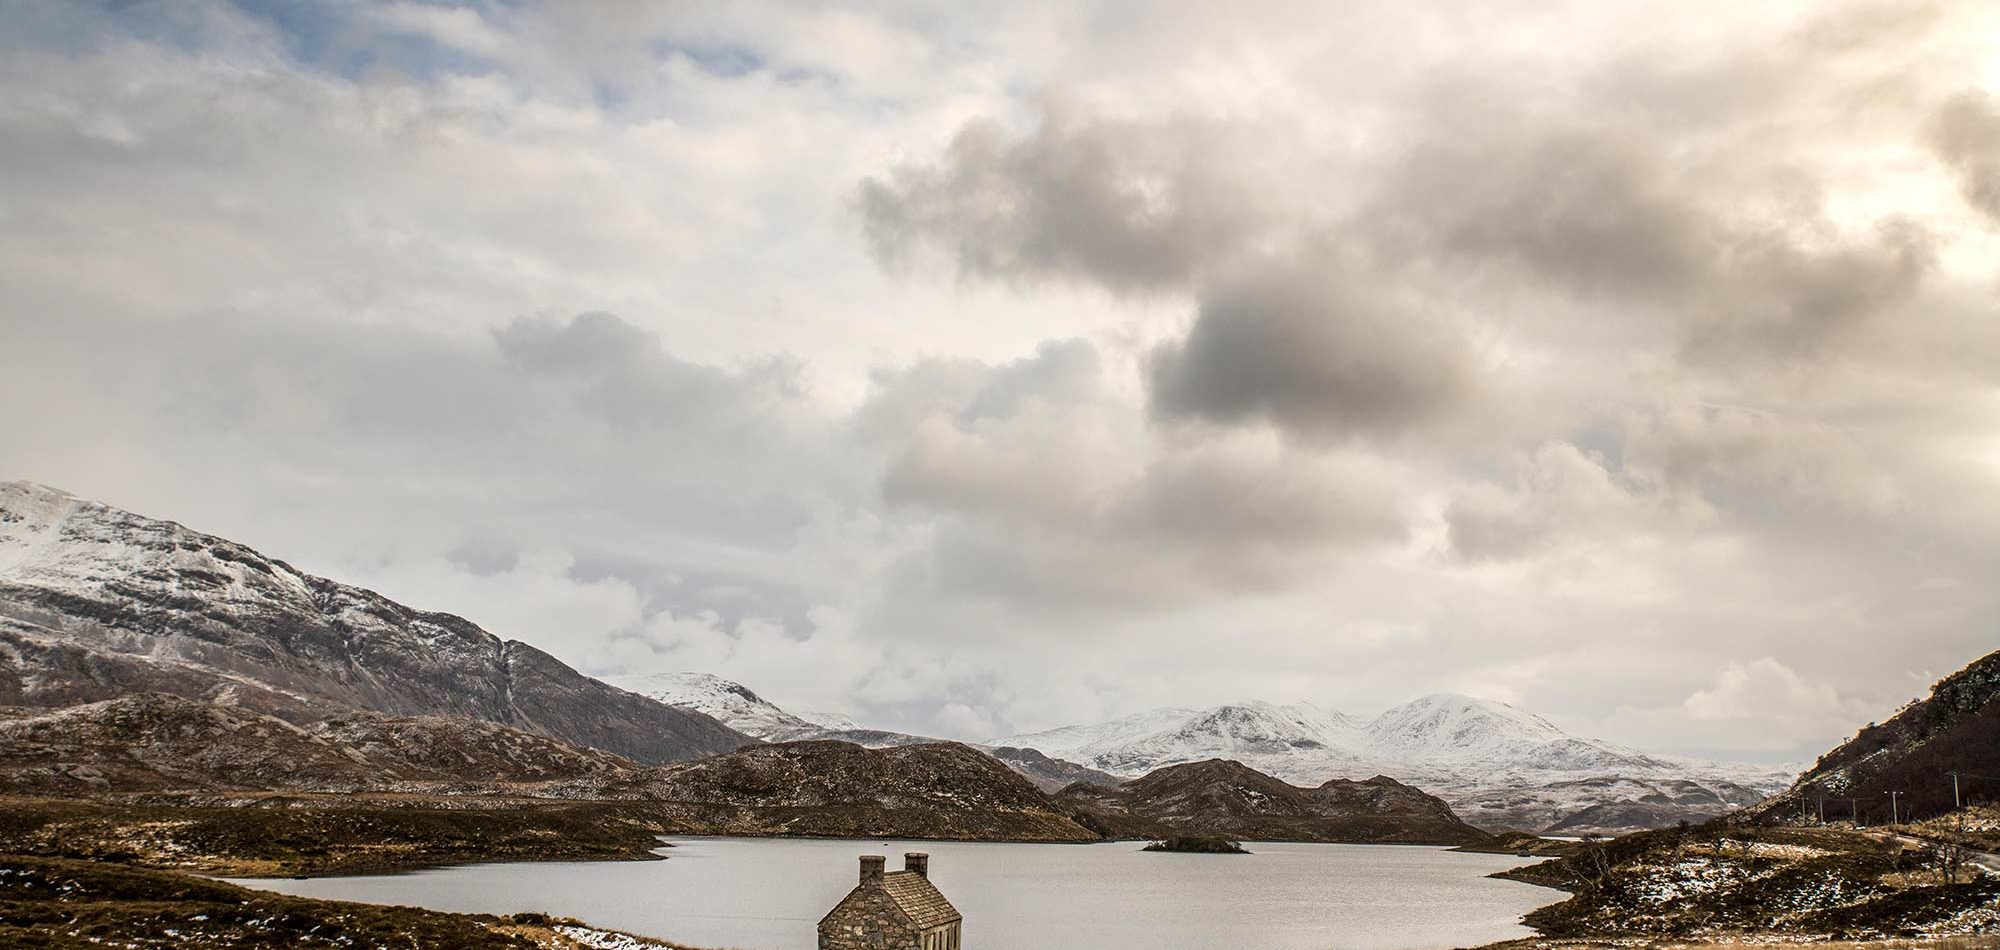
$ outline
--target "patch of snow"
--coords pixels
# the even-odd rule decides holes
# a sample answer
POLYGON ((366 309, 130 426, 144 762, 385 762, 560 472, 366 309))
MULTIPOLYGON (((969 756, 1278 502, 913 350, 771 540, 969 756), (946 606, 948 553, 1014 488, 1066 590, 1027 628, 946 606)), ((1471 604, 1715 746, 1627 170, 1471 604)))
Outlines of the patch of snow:
POLYGON ((703 713, 738 731, 755 738, 778 741, 814 737, 830 728, 785 711, 741 685, 709 673, 681 672, 602 677, 606 683, 670 705, 703 713))
POLYGON ((620 932, 604 930, 582 925, 568 924, 558 924, 551 926, 552 930, 582 946, 600 950, 678 950, 673 945, 620 932))

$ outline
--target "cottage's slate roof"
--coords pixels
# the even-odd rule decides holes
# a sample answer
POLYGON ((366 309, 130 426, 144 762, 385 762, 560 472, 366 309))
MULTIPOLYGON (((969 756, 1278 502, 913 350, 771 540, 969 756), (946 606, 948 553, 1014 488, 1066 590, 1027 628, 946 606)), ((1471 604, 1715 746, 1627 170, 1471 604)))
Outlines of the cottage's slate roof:
POLYGON ((911 920, 918 930, 927 930, 933 927, 963 920, 960 913, 925 876, 909 871, 898 871, 883 875, 881 886, 891 899, 911 920))

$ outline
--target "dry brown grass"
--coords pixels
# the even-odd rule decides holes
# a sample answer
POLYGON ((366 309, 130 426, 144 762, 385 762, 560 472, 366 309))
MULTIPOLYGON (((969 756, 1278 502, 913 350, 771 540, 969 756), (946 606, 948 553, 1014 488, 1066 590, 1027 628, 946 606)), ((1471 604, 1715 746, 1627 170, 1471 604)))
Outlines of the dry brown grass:
POLYGON ((1530 938, 1489 945, 1476 950, 1770 950, 1774 947, 1791 945, 1810 946, 1811 950, 2000 950, 2000 936, 1954 937, 1923 939, 1896 938, 1870 941, 1828 941, 1802 937, 1767 936, 1711 941, 1693 941, 1650 938, 1530 938))

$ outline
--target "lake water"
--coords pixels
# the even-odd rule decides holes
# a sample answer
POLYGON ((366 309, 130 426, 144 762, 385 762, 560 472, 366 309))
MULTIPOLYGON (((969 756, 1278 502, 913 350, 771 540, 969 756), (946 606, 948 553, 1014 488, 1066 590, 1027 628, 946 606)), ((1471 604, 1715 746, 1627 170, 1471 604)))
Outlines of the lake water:
POLYGON ((899 869, 905 850, 931 853, 931 878, 963 913, 966 950, 1411 950, 1467 946, 1529 935, 1519 916, 1563 897, 1556 891, 1484 876, 1528 861, 1507 855, 1468 854, 1427 847, 1248 843, 1249 856, 1143 853, 1136 842, 1062 845, 731 838, 672 838, 667 861, 491 864, 370 877, 237 881, 248 886, 305 896, 498 914, 540 911, 705 948, 811 950, 817 921, 854 884, 860 853, 889 855, 889 869, 899 869))

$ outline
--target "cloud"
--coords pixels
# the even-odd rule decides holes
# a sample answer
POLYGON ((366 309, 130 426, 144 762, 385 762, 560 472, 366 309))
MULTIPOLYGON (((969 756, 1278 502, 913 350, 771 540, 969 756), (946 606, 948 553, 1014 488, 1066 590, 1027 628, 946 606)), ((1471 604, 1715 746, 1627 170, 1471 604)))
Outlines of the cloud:
POLYGON ((1732 662, 1717 674, 1712 684, 1689 694, 1679 711, 1693 721, 1740 729, 1734 748, 1746 750, 1781 750, 1794 745, 1798 738, 1837 735, 1846 724, 1875 712, 1868 704, 1843 697, 1831 684, 1810 682, 1785 663, 1769 656, 1745 663, 1732 662))
MULTIPOLYGON (((1936 238, 1922 222, 1893 213, 1855 224, 1831 216, 1821 172, 1802 162, 1775 161, 1752 145, 1769 132, 1738 110, 1628 115, 1609 99, 1643 81, 1615 72, 1583 87, 1586 103, 1604 110, 1547 115, 1530 105, 1471 110, 1459 90, 1436 94, 1402 168, 1370 210, 1372 238, 1404 265, 1446 271, 1467 269, 1491 288, 1582 308, 1588 318, 1657 325, 1685 363, 1739 367, 1779 360, 1819 360, 1869 325, 1885 323, 1915 299, 1936 264, 1936 238)), ((1682 75, 1643 78, 1644 94, 1668 98, 1706 95, 1715 70, 1752 85, 1751 100, 1774 96, 1755 89, 1778 81, 1765 67, 1741 77, 1711 64, 1682 75)), ((1799 93, 1789 90, 1770 105, 1781 108, 1799 93)))
POLYGON ((1770 755, 1797 749, 1809 750, 1806 760, 1829 748, 1865 720, 1883 716, 1885 711, 1872 702, 1843 694, 1829 683, 1816 681, 1777 658, 1767 656, 1748 661, 1730 661, 1678 703, 1653 707, 1623 706, 1610 719, 1621 727, 1645 732, 1656 743, 1663 737, 1679 736, 1681 743, 1698 736, 1704 754, 1731 756, 1770 755))
POLYGON ((1481 387, 1479 358, 1462 334, 1430 312, 1395 298, 1368 275, 1351 272, 1334 259, 1311 258, 1282 266, 1256 270, 1204 295, 1197 318, 1184 341, 1165 343, 1153 352, 1148 370, 1152 410, 1157 418, 1231 424, 1265 421, 1316 437, 1392 435, 1430 423, 1473 399, 1481 387))
POLYGON ((1795 504, 1823 510, 1830 505, 1879 514, 1894 513, 1909 504, 1894 478, 1851 433, 1827 423, 1727 406, 1682 406, 1634 417, 1625 436, 1627 469, 1638 478, 1683 497, 1698 498, 1718 489, 1756 490, 1765 494, 1768 504, 1795 504))
POLYGON ((1558 544, 1631 542, 1635 532, 1650 533, 1668 516, 1642 488, 1621 482, 1602 458, 1568 443, 1546 443, 1518 463, 1517 481, 1511 488, 1481 481, 1462 488, 1453 496, 1444 513, 1451 549, 1468 560, 1503 560, 1528 555, 1558 544))
POLYGON ((973 121, 957 132, 936 164, 906 163, 861 183, 857 200, 869 246, 884 264, 899 266, 921 251, 935 250, 966 276, 1022 283, 1054 278, 1097 282, 1123 293, 1183 288, 1257 244, 1276 223, 1273 196, 1257 183, 1258 164, 1228 146, 1228 130, 1191 118, 1163 124, 1114 120, 1060 103, 1049 103, 1028 134, 1017 136, 993 121, 973 121))
MULTIPOLYGON (((1289 448, 1266 433, 1182 441, 1145 430, 1132 404, 1113 389, 1097 349, 1081 340, 1047 344, 1032 358, 984 368, 974 384, 953 373, 953 386, 930 391, 933 401, 912 427, 884 473, 883 498, 891 505, 918 510, 931 520, 934 539, 911 566, 920 585, 1042 607, 1055 603, 1101 603, 1146 609, 1236 587, 1266 588, 1324 563, 1323 554, 1402 540, 1410 514, 1395 466, 1361 452, 1330 453, 1289 448)), ((884 377, 885 387, 856 415, 873 419, 912 402, 905 388, 933 386, 940 373, 919 368, 900 377, 884 377)))
POLYGON ((2000 106, 1996 106, 1993 96, 1978 90, 1966 90, 1955 95, 1938 110, 1931 131, 1931 143, 1937 154, 1957 173, 1961 194, 1968 203, 1995 224, 2000 224, 2000 106))
MULTIPOLYGON (((301 565, 530 640, 597 672, 709 668, 790 703, 929 733, 1058 725, 1155 705, 1302 697, 1361 712, 1439 688, 1499 690, 1617 739, 1679 749, 1727 747, 1745 721, 1694 716, 1684 700, 1790 689, 1755 658, 1776 657, 1806 685, 1799 704, 1870 719, 1978 652, 1999 617, 2000 511, 1985 503, 2000 467, 2000 324, 1992 320, 2000 237, 1990 205, 1996 13, 1990 4, 1697 4, 1672 17, 1640 3, 1363 4, 1333 16, 1312 4, 972 7, 428 5, 368 0, 306 8, 187 0, 122 7, 24 0, 1 37, 0 469, 241 539, 301 565)), ((1757 756, 1808 756, 1850 723, 1789 730, 1757 756)))

